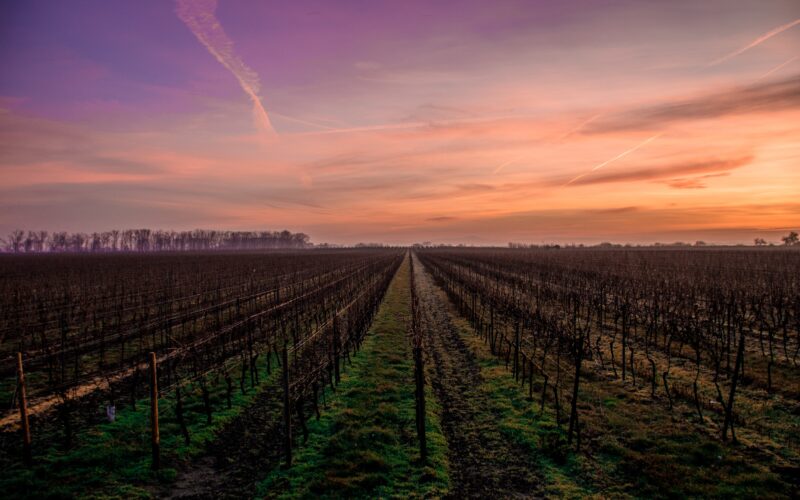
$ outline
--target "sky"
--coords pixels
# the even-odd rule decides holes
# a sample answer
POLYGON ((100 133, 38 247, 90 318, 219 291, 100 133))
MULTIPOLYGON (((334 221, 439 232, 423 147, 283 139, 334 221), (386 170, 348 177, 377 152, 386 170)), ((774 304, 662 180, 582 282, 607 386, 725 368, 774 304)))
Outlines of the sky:
POLYGON ((0 235, 17 228, 92 232, 115 228, 268 230, 304 231, 316 242, 455 243, 480 244, 708 241, 719 243, 751 242, 756 236, 772 241, 800 226, 800 3, 795 0, 617 1, 377 1, 111 0, 11 0, 0 3, 0 235))

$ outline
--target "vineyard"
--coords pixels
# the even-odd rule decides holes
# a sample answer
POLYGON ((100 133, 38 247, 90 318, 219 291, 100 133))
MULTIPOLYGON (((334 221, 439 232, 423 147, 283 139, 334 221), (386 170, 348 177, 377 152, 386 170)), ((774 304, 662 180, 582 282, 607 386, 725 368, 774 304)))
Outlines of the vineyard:
POLYGON ((655 482, 648 495, 662 494, 696 474, 681 466, 711 466, 717 472, 745 465, 755 477, 793 484, 796 493, 798 476, 800 375, 798 368, 800 318, 800 253, 789 252, 653 250, 579 251, 466 251, 428 250, 419 257, 493 354, 498 357, 540 412, 550 411, 559 432, 547 445, 556 459, 573 450, 598 459, 630 461, 626 480, 655 482), (690 446, 669 449, 661 439, 708 441, 708 449, 741 452, 743 464, 725 463, 722 451, 705 458, 690 446), (637 426, 641 435, 630 436, 637 426))
POLYGON ((268 497, 325 496, 565 497, 789 497, 799 494, 800 463, 800 253, 792 249, 475 249, 469 248, 375 249, 366 248, 224 252, 5 255, 0 258, 0 461, 3 491, 12 496, 268 497))
MULTIPOLYGON (((212 400, 212 391, 222 388, 222 408, 231 409, 234 390, 244 394, 279 367, 283 374, 282 387, 287 419, 296 413, 301 424, 305 423, 305 401, 315 407, 320 386, 338 381, 341 364, 358 346, 402 257, 399 251, 322 251, 313 253, 235 254, 220 255, 86 256, 79 255, 31 256, 3 260, 2 368, 3 398, 13 407, 19 404, 16 352, 22 353, 28 417, 34 431, 29 448, 35 452, 57 446, 64 450, 74 449, 77 437, 105 420, 116 420, 157 386, 159 398, 174 400, 174 418, 185 446, 191 443, 185 399, 196 392, 207 424, 211 425, 220 402, 212 400)), ((18 455, 12 432, 3 433, 4 462, 23 455, 31 462, 30 449, 18 455)), ((4 429, 17 428, 20 419, 10 411, 2 419, 4 429)), ((154 450, 153 461, 161 460, 154 450)))

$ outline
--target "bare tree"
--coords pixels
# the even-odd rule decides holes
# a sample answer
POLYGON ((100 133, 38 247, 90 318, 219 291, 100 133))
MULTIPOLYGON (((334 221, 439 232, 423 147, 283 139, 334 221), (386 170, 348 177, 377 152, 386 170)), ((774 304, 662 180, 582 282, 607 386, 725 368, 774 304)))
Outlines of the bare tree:
POLYGON ((244 250, 278 248, 308 248, 314 246, 306 233, 293 233, 287 230, 279 231, 220 231, 199 229, 183 232, 143 229, 86 233, 53 232, 51 236, 47 231, 27 231, 18 230, 9 234, 7 241, 0 239, 0 245, 8 252, 77 252, 134 251, 138 252, 165 251, 244 250))
POLYGON ((8 246, 10 251, 17 253, 22 249, 22 244, 25 233, 23 230, 14 230, 9 234, 8 239, 8 246))
POLYGON ((41 230, 37 232, 37 252, 43 252, 47 250, 48 237, 49 237, 48 231, 41 230))

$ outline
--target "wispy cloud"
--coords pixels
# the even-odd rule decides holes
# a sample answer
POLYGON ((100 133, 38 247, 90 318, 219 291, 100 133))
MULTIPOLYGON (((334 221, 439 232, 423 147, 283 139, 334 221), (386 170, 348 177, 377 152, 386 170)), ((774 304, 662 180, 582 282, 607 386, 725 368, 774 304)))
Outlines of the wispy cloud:
POLYGON ((215 15, 217 0, 177 0, 176 13, 197 38, 220 63, 233 74, 244 91, 252 101, 254 119, 257 127, 265 134, 274 135, 275 131, 259 96, 260 88, 260 81, 258 75, 241 60, 234 50, 233 43, 225 32, 215 15))
POLYGON ((658 129, 672 122, 691 120, 711 119, 729 115, 759 112, 776 112, 800 107, 800 75, 794 75, 787 78, 754 84, 750 86, 730 89, 682 100, 635 109, 602 119, 597 120, 586 127, 585 133, 602 133, 626 130, 658 129))
POLYGON ((797 25, 707 71, 698 71, 696 54, 704 53, 701 65, 746 45, 771 28, 800 16, 782 1, 742 0, 727 10, 725 0, 709 0, 715 6, 650 2, 635 9, 618 2, 595 7, 579 0, 544 9, 510 0, 460 6, 456 22, 446 2, 433 9, 425 1, 365 9, 357 2, 317 3, 314 15, 296 1, 278 9, 268 3, 227 0, 173 0, 94 10, 99 21, 88 26, 78 10, 21 7, 14 49, 0 52, 6 74, 0 81, 0 149, 0 234, 19 225, 43 226, 70 221, 83 230, 135 223, 180 229, 220 224, 232 229, 286 227, 311 233, 315 241, 460 241, 487 242, 613 239, 614 234, 632 235, 702 225, 763 227, 796 224, 798 212, 753 210, 758 202, 795 203, 800 151, 800 54, 792 43, 800 33, 797 25), (124 44, 107 27, 126 25, 124 44), (218 79, 197 74, 205 65, 218 79), (85 59, 87 46, 98 49, 85 59))
POLYGON ((716 66, 747 51, 748 50, 757 46, 769 39, 795 26, 800 25, 800 17, 790 22, 775 28, 758 37, 748 44, 709 63, 708 66, 716 66))
POLYGON ((705 160, 629 170, 618 172, 612 172, 590 177, 584 177, 577 179, 573 179, 572 183, 576 185, 586 185, 622 182, 653 181, 661 179, 670 179, 670 187, 700 187, 699 182, 692 182, 688 179, 671 179, 679 176, 700 175, 707 178, 714 174, 714 176, 739 168, 752 162, 753 157, 749 155, 735 158, 705 160))
POLYGON ((457 234, 468 229, 478 232, 490 241, 501 242, 510 238, 533 242, 542 241, 601 241, 606 238, 615 241, 674 241, 684 239, 703 239, 732 242, 745 240, 755 232, 763 231, 774 239, 791 227, 800 208, 800 204, 793 202, 764 204, 746 203, 737 205, 708 203, 670 207, 659 207, 647 206, 594 209, 539 209, 484 217, 476 220, 464 218, 446 225, 436 226, 431 236, 438 240, 450 234, 457 234), (769 214, 770 218, 764 223, 763 214, 769 214))
POLYGON ((676 189, 703 189, 707 188, 706 179, 729 176, 731 172, 720 172, 718 173, 714 173, 688 178, 677 178, 664 181, 669 187, 676 189))

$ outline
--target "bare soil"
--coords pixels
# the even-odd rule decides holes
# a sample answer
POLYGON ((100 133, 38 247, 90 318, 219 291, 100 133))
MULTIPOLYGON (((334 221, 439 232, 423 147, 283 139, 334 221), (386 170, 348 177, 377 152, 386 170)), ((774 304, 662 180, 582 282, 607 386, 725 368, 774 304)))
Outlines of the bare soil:
POLYGON ((445 296, 415 256, 415 277, 420 298, 423 327, 427 333, 426 337, 430 383, 442 409, 442 427, 448 443, 451 481, 453 486, 449 497, 456 498, 514 498, 543 496, 543 483, 534 460, 525 449, 507 440, 500 432, 491 402, 479 388, 482 382, 481 369, 473 353, 464 342, 452 319, 453 312, 445 296))
POLYGON ((209 445, 204 456, 195 458, 180 471, 175 481, 168 490, 160 492, 160 496, 168 498, 198 499, 215 498, 253 498, 257 481, 261 479, 268 470, 279 465, 282 459, 283 428, 281 419, 282 405, 280 387, 267 387, 257 397, 254 403, 224 427, 209 445))

